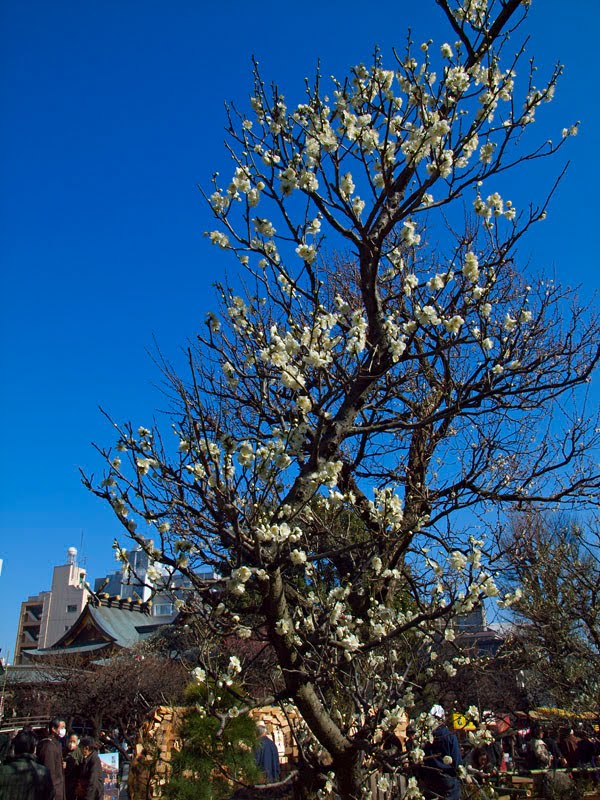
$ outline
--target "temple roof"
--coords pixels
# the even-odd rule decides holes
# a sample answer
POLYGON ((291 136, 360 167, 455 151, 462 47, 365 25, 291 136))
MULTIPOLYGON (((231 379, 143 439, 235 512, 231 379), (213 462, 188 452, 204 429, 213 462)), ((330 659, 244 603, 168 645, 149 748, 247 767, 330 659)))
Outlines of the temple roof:
POLYGON ((42 658, 55 655, 95 653, 133 647, 147 638, 172 618, 150 617, 148 605, 125 601, 116 598, 96 599, 88 604, 74 623, 55 644, 48 648, 26 651, 27 657, 42 658))

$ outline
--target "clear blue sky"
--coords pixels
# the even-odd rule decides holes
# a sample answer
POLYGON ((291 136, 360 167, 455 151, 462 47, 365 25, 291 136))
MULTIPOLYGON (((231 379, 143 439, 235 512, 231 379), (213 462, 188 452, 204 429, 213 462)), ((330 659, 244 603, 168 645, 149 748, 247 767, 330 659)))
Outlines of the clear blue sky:
MULTIPOLYGON (((5 558, 0 584, 0 644, 4 655, 13 651, 19 605, 26 596, 50 587, 52 565, 63 562, 67 546, 81 544, 91 578, 115 568, 110 544, 121 532, 107 509, 80 486, 77 468, 98 465, 90 441, 111 442, 111 430, 97 410, 100 403, 116 417, 147 425, 161 401, 156 370, 146 352, 155 337, 165 354, 174 358, 210 306, 210 287, 226 263, 201 235, 211 223, 195 185, 208 182, 213 170, 229 171, 223 147, 224 99, 233 99, 243 106, 250 92, 250 56, 256 54, 267 80, 277 79, 286 95, 300 97, 303 78, 311 74, 320 56, 324 75, 345 73, 347 66, 368 59, 376 42, 390 56, 392 44, 402 47, 407 27, 412 25, 415 41, 454 39, 440 30, 441 16, 432 0, 410 3, 307 0, 303 3, 179 0, 122 0, 118 2, 67 0, 31 0, 0 5, 0 202, 1 448, 0 557, 5 558)), ((539 136, 556 137, 563 126, 582 119, 581 134, 570 142, 571 169, 556 198, 547 227, 521 248, 522 256, 565 282, 584 283, 586 294, 598 288, 599 162, 599 119, 596 68, 600 7, 595 0, 534 0, 528 25, 532 51, 546 67, 559 58, 567 67, 556 101, 539 112, 539 136)), ((549 187, 552 173, 539 169, 530 180, 549 187)))

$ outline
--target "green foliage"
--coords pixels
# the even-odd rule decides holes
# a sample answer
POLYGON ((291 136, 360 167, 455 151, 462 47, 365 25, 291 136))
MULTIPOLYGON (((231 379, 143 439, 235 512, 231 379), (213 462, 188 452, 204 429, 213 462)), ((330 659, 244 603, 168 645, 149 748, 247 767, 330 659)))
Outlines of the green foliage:
POLYGON ((240 784, 252 784, 260 782, 262 775, 254 760, 254 749, 257 740, 256 723, 245 713, 238 713, 239 702, 228 689, 204 684, 192 684, 187 687, 185 696, 189 709, 184 718, 180 731, 182 742, 182 750, 173 754, 171 780, 165 791, 165 796, 174 800, 217 800, 230 797, 240 784), (224 727, 218 715, 230 712, 224 727))
POLYGON ((582 527, 573 519, 560 514, 545 514, 530 510, 513 518, 506 558, 513 584, 522 594, 515 606, 516 618, 514 642, 515 656, 530 677, 530 701, 534 704, 554 704, 566 709, 585 710, 596 707, 600 693, 597 664, 600 647, 600 597, 598 591, 598 580, 600 576, 600 537, 597 524, 593 519, 582 527))

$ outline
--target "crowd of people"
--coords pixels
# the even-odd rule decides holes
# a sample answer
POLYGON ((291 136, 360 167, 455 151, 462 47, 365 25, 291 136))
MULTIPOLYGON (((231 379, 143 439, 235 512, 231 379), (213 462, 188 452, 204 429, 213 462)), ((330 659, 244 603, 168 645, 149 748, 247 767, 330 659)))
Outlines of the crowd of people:
POLYGON ((384 745, 394 764, 399 754, 404 765, 398 793, 401 798, 406 790, 406 781, 413 779, 426 800, 458 800, 462 796, 483 798, 495 796, 489 789, 507 782, 507 772, 535 777, 539 772, 541 795, 570 798, 576 796, 574 778, 578 780, 600 782, 600 737, 592 729, 578 728, 544 729, 542 725, 535 723, 529 728, 512 729, 503 724, 501 734, 493 715, 483 722, 482 729, 485 734, 475 746, 465 730, 452 731, 446 722, 446 713, 441 705, 437 704, 430 709, 428 731, 420 735, 411 723, 401 738, 391 734, 384 745), (470 785, 475 791, 464 791, 470 785))
MULTIPOLYGON (((508 731, 503 737, 493 735, 494 725, 493 720, 488 724, 489 741, 470 748, 466 739, 462 746, 456 734, 447 727, 444 709, 435 704, 429 713, 433 721, 432 740, 424 745, 422 762, 411 769, 426 800, 441 798, 448 800, 459 800, 463 783, 485 784, 493 779, 502 780, 502 774, 516 770, 525 773, 546 772, 545 781, 552 782, 555 796, 570 785, 571 777, 564 772, 582 773, 585 778, 597 781, 600 776, 600 738, 591 730, 567 728, 545 730, 538 722, 528 729, 508 731), (562 774, 556 774, 556 770, 563 770, 562 774)), ((407 732, 406 749, 410 753, 414 731, 409 727, 407 732)))
POLYGON ((25 728, 18 732, 11 741, 5 743, 5 753, 0 756, 0 800, 102 800, 104 792, 104 778, 97 744, 93 738, 85 736, 80 738, 75 732, 68 734, 64 718, 56 717, 49 722, 48 729, 39 736, 30 728, 25 728))
POLYGON ((536 724, 531 727, 529 741, 525 746, 523 754, 526 767, 530 769, 560 768, 579 769, 588 769, 597 767, 600 763, 600 739, 592 732, 582 727, 576 731, 572 728, 563 728, 557 731, 553 729, 546 731, 542 725, 536 724))
MULTIPOLYGON (((532 771, 581 770, 595 780, 600 774, 600 738, 592 731, 581 728, 544 729, 540 724, 533 724, 530 729, 512 731, 469 749, 446 724, 446 714, 441 705, 434 705, 429 712, 432 722, 431 740, 425 743, 420 759, 410 757, 416 748, 415 729, 409 725, 406 741, 394 743, 407 755, 410 773, 415 777, 426 800, 460 800, 462 783, 485 783, 513 769, 532 771)), ((21 729, 10 741, 0 742, 0 800, 103 800, 104 778, 96 741, 90 737, 80 737, 74 732, 69 733, 64 719, 56 716, 40 736, 30 728, 21 729)), ((266 726, 259 722, 255 761, 269 783, 278 782, 280 770, 277 748, 267 734, 266 726)))

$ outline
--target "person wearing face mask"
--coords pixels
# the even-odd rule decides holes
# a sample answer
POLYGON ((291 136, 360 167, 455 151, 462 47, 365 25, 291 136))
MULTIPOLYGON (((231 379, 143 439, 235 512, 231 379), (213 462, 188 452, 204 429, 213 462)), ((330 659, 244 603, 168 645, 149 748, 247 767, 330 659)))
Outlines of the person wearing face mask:
POLYGON ((53 782, 55 793, 55 800, 66 800, 65 795, 65 785, 63 767, 63 750, 62 743, 66 735, 66 724, 64 718, 60 717, 55 717, 50 722, 48 728, 49 734, 38 743, 37 752, 37 758, 49 771, 53 782))
POLYGON ((76 800, 76 790, 78 781, 80 777, 81 767, 83 760, 83 754, 79 746, 80 742, 79 737, 76 733, 70 733, 67 739, 67 751, 64 758, 64 768, 65 792, 66 800, 76 800))

